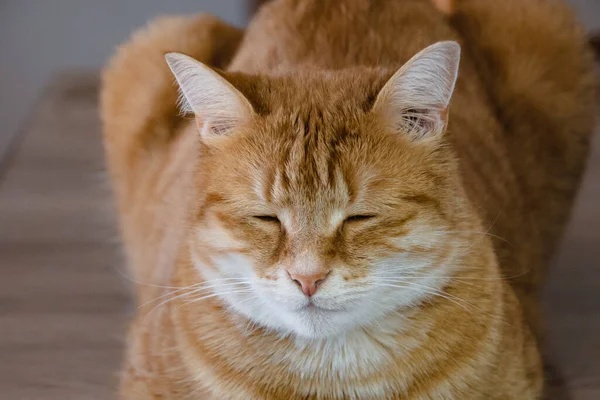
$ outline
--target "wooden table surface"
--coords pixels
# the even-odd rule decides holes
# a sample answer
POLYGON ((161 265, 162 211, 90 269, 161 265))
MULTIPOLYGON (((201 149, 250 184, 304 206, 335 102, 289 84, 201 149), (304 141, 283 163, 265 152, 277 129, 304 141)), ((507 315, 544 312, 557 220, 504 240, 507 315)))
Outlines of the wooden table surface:
MULTIPOLYGON (((7 159, 0 166, 0 398, 13 400, 30 399, 114 399, 126 322, 132 310, 128 281, 123 276, 124 264, 116 232, 108 182, 104 167, 97 110, 97 77, 91 73, 69 73, 55 79, 46 90, 7 159)), ((600 146, 596 144, 590 163, 590 168, 569 229, 546 292, 546 300, 553 353, 574 399, 600 399, 600 193, 600 146)))

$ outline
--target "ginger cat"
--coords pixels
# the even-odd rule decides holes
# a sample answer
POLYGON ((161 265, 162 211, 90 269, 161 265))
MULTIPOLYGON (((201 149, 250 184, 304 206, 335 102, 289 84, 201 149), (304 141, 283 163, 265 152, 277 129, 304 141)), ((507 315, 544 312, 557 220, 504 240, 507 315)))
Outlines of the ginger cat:
POLYGON ((538 288, 565 224, 584 167, 592 125, 594 85, 591 56, 571 12, 555 0, 459 0, 452 2, 421 0, 277 0, 264 6, 244 33, 210 16, 161 18, 123 45, 104 73, 102 108, 107 158, 119 207, 123 239, 141 307, 130 329, 120 395, 128 399, 539 399, 543 393, 542 338, 538 307, 538 288), (171 70, 181 89, 185 117, 177 116, 177 90, 171 70))

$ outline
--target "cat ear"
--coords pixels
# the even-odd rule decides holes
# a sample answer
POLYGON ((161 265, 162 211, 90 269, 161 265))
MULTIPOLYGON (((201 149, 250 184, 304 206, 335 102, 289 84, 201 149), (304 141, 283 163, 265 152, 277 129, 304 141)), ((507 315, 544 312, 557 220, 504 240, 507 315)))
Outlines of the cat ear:
POLYGON ((449 103, 453 92, 457 76, 460 57, 460 45, 453 41, 443 41, 429 46, 414 56, 392 76, 380 91, 373 107, 373 111, 390 129, 405 134, 412 140, 440 136, 446 130, 449 103))
POLYGON ((249 119, 254 113, 252 106, 245 96, 223 77, 206 65, 186 55, 178 53, 166 53, 165 58, 180 87, 181 93, 181 107, 183 112, 193 112, 196 116, 202 136, 222 135, 227 133, 249 119))

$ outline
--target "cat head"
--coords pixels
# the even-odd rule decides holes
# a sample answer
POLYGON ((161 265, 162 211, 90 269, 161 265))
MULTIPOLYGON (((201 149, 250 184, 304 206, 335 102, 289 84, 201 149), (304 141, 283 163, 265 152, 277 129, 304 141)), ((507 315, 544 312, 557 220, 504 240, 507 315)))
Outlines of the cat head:
POLYGON ((300 71, 280 76, 254 76, 216 71, 184 55, 169 53, 166 58, 181 88, 184 109, 195 114, 202 143, 197 175, 197 207, 190 230, 189 243, 192 261, 227 306, 263 326, 302 337, 317 338, 340 334, 417 304, 438 291, 448 275, 457 267, 456 254, 466 244, 450 233, 459 225, 464 201, 454 159, 444 143, 449 104, 457 75, 461 48, 454 42, 441 42, 424 49, 395 73, 365 68, 337 71, 300 71))

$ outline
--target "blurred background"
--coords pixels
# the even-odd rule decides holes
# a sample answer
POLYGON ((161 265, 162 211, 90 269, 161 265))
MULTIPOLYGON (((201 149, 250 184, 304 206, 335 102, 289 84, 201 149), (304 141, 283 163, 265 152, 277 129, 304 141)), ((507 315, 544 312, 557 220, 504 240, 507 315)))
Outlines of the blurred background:
MULTIPOLYGON (((157 15, 208 12, 238 26, 244 26, 260 1, 236 0, 4 0, 0 2, 0 399, 111 399, 116 384, 130 301, 115 225, 114 214, 104 167, 97 110, 98 72, 116 46, 147 21, 157 15)), ((550 351, 557 367, 550 375, 557 385, 567 389, 573 399, 600 399, 600 251, 600 150, 597 135, 588 173, 568 233, 556 262, 546 295, 550 335, 550 351)), ((600 31, 600 0, 570 0, 590 34, 600 31)))
POLYGON ((29 110, 34 106, 36 97, 51 77, 65 69, 82 68, 100 68, 114 50, 115 46, 126 39, 135 28, 143 26, 145 22, 158 15, 196 13, 202 11, 216 15, 233 24, 241 26, 246 22, 251 5, 247 0, 99 0, 2 0, 0 4, 0 108, 0 154, 5 152, 8 144, 29 110))

